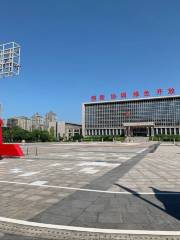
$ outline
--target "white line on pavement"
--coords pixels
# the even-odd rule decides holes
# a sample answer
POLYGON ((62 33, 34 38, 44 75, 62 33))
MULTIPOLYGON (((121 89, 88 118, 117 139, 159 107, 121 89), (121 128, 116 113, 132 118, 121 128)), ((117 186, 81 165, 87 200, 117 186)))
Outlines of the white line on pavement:
POLYGON ((27 172, 25 173, 18 176, 20 177, 28 177, 39 173, 41 172, 27 172))
MULTIPOLYGON (((127 192, 120 192, 100 190, 91 189, 81 188, 67 187, 51 185, 47 185, 43 184, 45 185, 38 185, 38 187, 48 188, 63 189, 79 191, 91 192, 100 193, 116 194, 133 195, 180 195, 180 192, 156 192, 158 193, 150 192, 139 192, 135 193, 127 192)), ((0 183, 6 183, 19 185, 36 186, 31 184, 33 183, 16 182, 14 181, 0 181, 0 183)))
POLYGON ((49 182, 47 181, 37 181, 30 183, 30 185, 37 186, 41 186, 49 182))
POLYGON ((78 227, 71 226, 59 225, 49 224, 33 222, 22 220, 14 219, 10 218, 0 217, 0 220, 1 222, 12 223, 20 225, 36 227, 52 229, 65 230, 75 231, 88 232, 105 233, 124 234, 146 235, 161 236, 178 236, 180 235, 180 231, 163 231, 137 230, 125 230, 107 229, 92 228, 78 227))

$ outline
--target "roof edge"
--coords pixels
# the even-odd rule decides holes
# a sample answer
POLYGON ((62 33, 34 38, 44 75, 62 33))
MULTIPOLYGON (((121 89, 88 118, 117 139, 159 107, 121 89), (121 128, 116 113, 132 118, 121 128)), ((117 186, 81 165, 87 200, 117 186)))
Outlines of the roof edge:
POLYGON ((177 98, 180 97, 180 95, 170 95, 168 96, 155 96, 151 97, 137 98, 121 99, 112 100, 100 101, 101 100, 96 101, 84 102, 83 105, 90 104, 95 104, 106 103, 117 102, 121 102, 136 101, 150 100, 159 99, 173 98, 177 98))

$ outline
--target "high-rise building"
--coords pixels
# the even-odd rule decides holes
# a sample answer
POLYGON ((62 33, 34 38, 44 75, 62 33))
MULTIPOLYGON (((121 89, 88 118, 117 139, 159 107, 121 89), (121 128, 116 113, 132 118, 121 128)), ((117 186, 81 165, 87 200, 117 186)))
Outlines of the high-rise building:
POLYGON ((18 119, 16 117, 12 117, 12 118, 7 119, 7 127, 11 127, 9 128, 14 127, 18 127, 18 119))
POLYGON ((54 112, 50 111, 51 112, 46 113, 45 118, 45 128, 49 133, 55 137, 57 137, 57 125, 56 114, 54 112))
POLYGON ((38 112, 36 113, 32 116, 32 130, 36 130, 34 129, 39 130, 44 130, 45 128, 45 124, 44 119, 38 112))
POLYGON ((51 111, 47 113, 46 112, 45 119, 46 120, 50 122, 56 122, 56 113, 55 113, 51 111))
POLYGON ((32 131, 32 120, 30 118, 23 116, 21 117, 17 117, 18 121, 18 126, 25 130, 30 131, 32 131))
POLYGON ((32 130, 32 120, 27 117, 23 116, 19 116, 21 117, 17 117, 9 118, 7 121, 7 127, 19 127, 25 130, 30 131, 32 130))

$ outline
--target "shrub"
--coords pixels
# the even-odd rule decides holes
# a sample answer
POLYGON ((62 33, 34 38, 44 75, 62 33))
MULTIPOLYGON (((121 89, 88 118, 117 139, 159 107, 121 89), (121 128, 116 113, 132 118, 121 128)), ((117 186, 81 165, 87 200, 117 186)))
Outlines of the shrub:
POLYGON ((180 141, 180 135, 167 135, 161 134, 163 135, 158 134, 160 135, 154 135, 156 136, 152 137, 153 136, 149 137, 149 140, 154 141, 175 141, 173 140, 178 141, 180 141))
POLYGON ((103 135, 101 136, 87 136, 83 138, 83 141, 87 142, 94 141, 113 141, 113 139, 116 141, 124 141, 125 137, 121 136, 107 136, 103 135))

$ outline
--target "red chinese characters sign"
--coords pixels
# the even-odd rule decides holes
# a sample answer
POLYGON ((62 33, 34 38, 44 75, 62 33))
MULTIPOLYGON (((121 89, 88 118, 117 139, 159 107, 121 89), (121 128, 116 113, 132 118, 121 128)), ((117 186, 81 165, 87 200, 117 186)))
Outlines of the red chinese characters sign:
POLYGON ((140 96, 139 91, 137 91, 137 90, 133 92, 133 97, 139 97, 140 96))
POLYGON ((157 95, 162 95, 163 93, 163 89, 159 88, 156 90, 157 95))
POLYGON ((104 95, 100 95, 99 98, 100 101, 104 101, 105 100, 105 96, 104 95))
MULTIPOLYGON (((101 95, 98 96, 100 97, 92 96, 91 97, 91 101, 93 102, 98 100, 101 101, 105 101, 105 95, 101 94, 101 95)), ((171 87, 167 89, 167 94, 170 95, 174 95, 175 93, 175 89, 171 87)), ((155 93, 157 94, 155 95, 161 96, 163 93, 164 92, 162 88, 158 88, 155 93)), ((145 97, 149 97, 151 96, 150 91, 146 89, 145 91, 144 89, 143 96, 145 97)), ((140 92, 137 90, 135 90, 132 95, 133 95, 134 98, 136 98, 140 97, 140 92)), ((112 100, 114 100, 118 99, 118 96, 114 93, 112 93, 110 96, 111 101, 112 100)), ((120 98, 123 99, 127 98, 127 93, 125 92, 121 92, 120 94, 120 98)))
POLYGON ((91 96, 91 101, 93 101, 91 102, 96 101, 96 96, 91 96))
POLYGON ((115 100, 117 98, 116 94, 112 93, 114 94, 111 94, 111 100, 115 100))
POLYGON ((121 92, 121 98, 126 98, 127 96, 126 92, 121 92))
POLYGON ((168 94, 171 95, 175 94, 175 89, 173 88, 169 88, 168 90, 168 94))
POLYGON ((149 97, 150 95, 150 94, 149 90, 144 90, 144 95, 145 97, 149 97))

